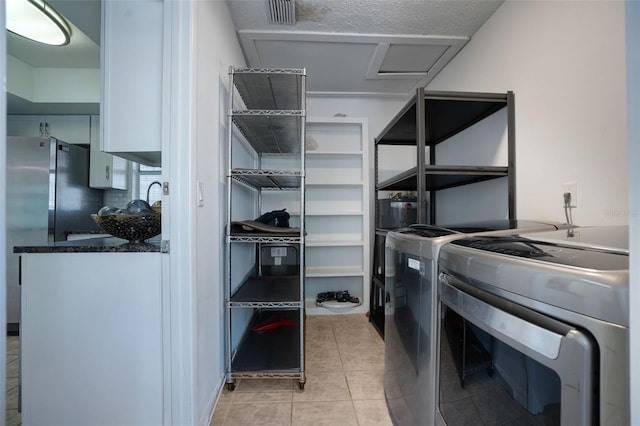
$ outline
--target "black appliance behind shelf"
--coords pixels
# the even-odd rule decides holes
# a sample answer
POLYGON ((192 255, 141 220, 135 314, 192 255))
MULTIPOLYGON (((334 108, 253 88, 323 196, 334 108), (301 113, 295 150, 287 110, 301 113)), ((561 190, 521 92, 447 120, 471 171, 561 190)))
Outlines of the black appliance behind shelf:
POLYGON ((386 299, 384 278, 385 240, 388 230, 376 229, 374 245, 372 280, 370 294, 369 320, 382 338, 384 338, 385 304, 386 299))
POLYGON ((384 338, 385 309, 385 303, 386 297, 384 284, 377 277, 373 277, 372 282, 370 300, 369 320, 382 338, 384 338))

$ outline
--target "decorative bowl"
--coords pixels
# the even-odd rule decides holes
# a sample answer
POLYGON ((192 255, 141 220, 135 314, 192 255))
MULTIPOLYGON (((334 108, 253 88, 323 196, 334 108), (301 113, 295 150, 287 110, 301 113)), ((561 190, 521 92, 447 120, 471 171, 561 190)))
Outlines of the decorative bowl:
POLYGON ((133 243, 138 243, 155 236, 161 233, 161 216, 157 214, 131 215, 123 214, 109 214, 100 216, 96 214, 91 214, 93 219, 103 230, 112 235, 119 238, 125 239, 133 243))

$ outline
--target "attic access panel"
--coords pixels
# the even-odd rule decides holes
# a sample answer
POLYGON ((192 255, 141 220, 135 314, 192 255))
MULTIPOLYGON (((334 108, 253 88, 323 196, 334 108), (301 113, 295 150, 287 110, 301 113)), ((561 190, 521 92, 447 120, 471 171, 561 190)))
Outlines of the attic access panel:
MULTIPOLYGON (((501 109, 507 106, 507 94, 496 94, 429 92, 424 97, 426 121, 425 126, 426 146, 435 145, 460 132, 501 109)), ((377 144, 398 145, 416 145, 417 126, 416 117, 416 103, 414 97, 384 130, 376 140, 377 144)))

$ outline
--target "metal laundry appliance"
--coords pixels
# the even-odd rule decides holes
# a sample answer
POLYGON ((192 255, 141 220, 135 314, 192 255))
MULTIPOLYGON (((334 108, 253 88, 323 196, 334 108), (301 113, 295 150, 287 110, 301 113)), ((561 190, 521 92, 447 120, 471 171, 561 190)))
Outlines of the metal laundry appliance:
POLYGON ((451 241, 480 233, 488 235, 511 234, 515 232, 557 230, 565 225, 530 221, 498 220, 447 226, 415 225, 389 232, 386 237, 385 260, 385 395, 390 414, 396 425, 422 425, 434 424, 436 413, 436 358, 438 319, 436 314, 438 301, 437 296, 437 260, 440 247, 451 241))
POLYGON ((439 259, 439 309, 440 327, 438 373, 438 422, 450 425, 466 424, 629 425, 629 281, 628 226, 614 227, 588 227, 561 231, 503 236, 475 236, 450 242, 441 249, 439 259))

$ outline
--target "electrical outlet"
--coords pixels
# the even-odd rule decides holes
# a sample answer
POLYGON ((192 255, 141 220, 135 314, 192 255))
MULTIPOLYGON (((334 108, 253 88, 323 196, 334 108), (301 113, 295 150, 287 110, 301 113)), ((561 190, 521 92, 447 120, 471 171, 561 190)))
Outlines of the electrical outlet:
POLYGON ((570 196, 570 202, 569 206, 573 208, 577 207, 577 184, 575 183, 566 183, 562 185, 562 194, 563 198, 562 199, 564 205, 564 194, 569 192, 570 196))

